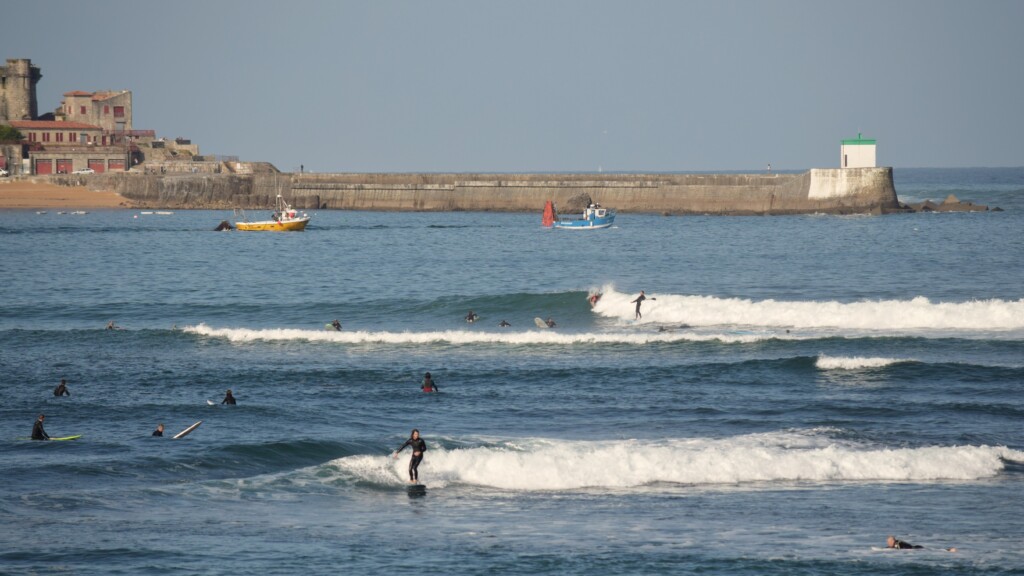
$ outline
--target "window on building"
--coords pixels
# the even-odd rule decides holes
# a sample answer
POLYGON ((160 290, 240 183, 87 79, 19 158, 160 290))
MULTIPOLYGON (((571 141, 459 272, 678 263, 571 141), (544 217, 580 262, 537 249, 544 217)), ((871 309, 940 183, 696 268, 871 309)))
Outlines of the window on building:
POLYGON ((80 114, 85 115, 86 113, 86 107, 84 106, 80 106, 80 114))
POLYGON ((45 142, 49 142, 50 140, 50 133, 48 132, 43 132, 42 135, 42 141, 45 142))
POLYGON ((78 134, 73 132, 69 134, 69 142, 77 142, 77 138, 78 134))
POLYGON ((30 132, 28 136, 29 141, 31 142, 35 142, 36 140, 36 133, 34 132, 30 132))
POLYGON ((64 133, 60 132, 56 133, 56 141, 59 142, 63 142, 64 138, 64 133))
POLYGON ((109 109, 109 105, 104 105, 104 115, 109 115, 110 111, 109 109))
POLYGON ((114 109, 114 116, 117 118, 123 118, 125 114, 124 113, 124 106, 115 106, 114 109))

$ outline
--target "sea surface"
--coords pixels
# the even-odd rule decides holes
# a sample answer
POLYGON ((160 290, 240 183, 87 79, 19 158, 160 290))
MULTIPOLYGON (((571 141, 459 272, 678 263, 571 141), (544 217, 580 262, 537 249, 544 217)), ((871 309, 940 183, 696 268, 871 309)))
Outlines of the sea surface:
POLYGON ((306 233, 212 232, 231 212, 179 211, 166 216, 123 210, 75 214, 0 211, 0 573, 7 574, 765 574, 1024 574, 1024 169, 896 169, 896 188, 903 201, 942 200, 950 193, 1003 212, 874 216, 678 217, 620 213, 613 229, 586 232, 543 229, 537 214, 316 212, 306 233), (429 445, 420 472, 427 496, 411 497, 406 490, 409 451, 391 456, 416 427, 429 445), (25 441, 40 412, 50 436, 83 435, 74 442, 25 441), (927 547, 917 551, 884 551, 888 534, 927 547), (425 395, 418 384, 429 370, 442 391, 425 395), (50 392, 63 376, 72 396, 55 399, 50 392), (169 437, 200 419, 203 424, 184 439, 169 437), (635 320, 633 300, 642 289, 648 296, 635 320), (537 328, 536 317, 555 319, 554 329, 537 328), (227 388, 239 405, 219 405, 227 388), (341 333, 324 329, 335 318, 344 325, 341 333), (462 320, 470 309, 482 317, 471 325, 462 320), (162 422, 168 437, 149 435, 162 422))

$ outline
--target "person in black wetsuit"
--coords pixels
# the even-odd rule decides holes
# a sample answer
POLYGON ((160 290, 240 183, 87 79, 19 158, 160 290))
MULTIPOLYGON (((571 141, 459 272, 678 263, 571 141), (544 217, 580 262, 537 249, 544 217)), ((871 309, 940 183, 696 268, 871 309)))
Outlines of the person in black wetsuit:
POLYGON ((545 320, 545 324, 546 324, 548 328, 554 328, 556 325, 555 321, 550 316, 545 320))
POLYGON ((45 432, 43 425, 45 417, 43 414, 40 414, 35 422, 33 426, 31 437, 32 440, 48 440, 50 439, 49 435, 45 432))
MULTIPOLYGON (((890 534, 887 538, 887 548, 896 549, 923 549, 925 546, 916 545, 903 541, 897 539, 890 534)), ((954 546, 949 548, 944 548, 945 551, 952 552, 956 552, 957 550, 954 546)))
POLYGON ((468 314, 466 315, 465 319, 467 323, 472 323, 479 319, 479 315, 475 314, 473 310, 469 310, 468 314))
POLYGON ((164 428, 164 424, 160 423, 162 424, 158 424, 157 428, 155 430, 152 434, 152 436, 157 437, 163 437, 164 428))
POLYGON ((915 545, 896 539, 894 536, 890 535, 887 538, 887 548, 902 549, 920 549, 924 547, 920 545, 915 545))
POLYGON ((418 483, 418 467, 422 461, 423 455, 427 448, 425 442, 420 437, 418 429, 413 429, 411 433, 411 437, 399 448, 394 452, 393 456, 397 459, 399 453, 407 447, 411 447, 413 452, 409 465, 409 474, 410 478, 409 483, 418 483))
POLYGON ((342 326, 338 319, 334 319, 331 324, 331 325, 336 331, 340 331, 342 330, 342 326))
POLYGON ((62 378, 58 386, 54 388, 53 395, 56 397, 65 396, 70 396, 70 393, 66 385, 66 380, 62 378))
POLYGON ((643 290, 641 290, 640 294, 636 300, 630 302, 632 303, 636 303, 635 319, 639 319, 643 317, 640 311, 641 304, 646 298, 645 294, 643 290))
POLYGON ((236 400, 232 394, 232 390, 228 389, 224 398, 220 404, 236 405, 236 400))
POLYGON ((421 388, 422 392, 439 392, 439 389, 433 380, 431 374, 428 372, 426 372, 424 378, 421 388))
POLYGON ((505 320, 502 320, 499 324, 498 326, 501 327, 509 327, 512 325, 505 320))

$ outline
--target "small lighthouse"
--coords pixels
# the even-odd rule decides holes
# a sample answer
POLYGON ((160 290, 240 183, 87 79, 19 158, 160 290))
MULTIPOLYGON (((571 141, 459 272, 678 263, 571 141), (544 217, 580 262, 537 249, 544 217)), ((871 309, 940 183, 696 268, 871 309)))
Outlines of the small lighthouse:
POLYGON ((841 141, 841 145, 840 168, 853 168, 876 167, 876 139, 864 139, 859 132, 857 138, 853 139, 845 139, 841 141))

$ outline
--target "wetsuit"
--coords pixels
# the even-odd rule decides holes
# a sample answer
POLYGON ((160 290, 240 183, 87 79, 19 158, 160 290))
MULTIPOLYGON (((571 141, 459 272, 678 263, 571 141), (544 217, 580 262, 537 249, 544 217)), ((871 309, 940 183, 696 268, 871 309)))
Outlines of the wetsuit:
POLYGON ((222 401, 221 404, 236 405, 236 401, 234 397, 229 392, 222 401))
POLYGON ((53 390, 53 395, 58 397, 66 395, 66 396, 70 396, 70 393, 65 384, 60 384, 53 390))
POLYGON ((915 545, 896 539, 891 547, 895 549, 921 549, 924 547, 920 545, 915 545))
POLYGON ((34 424, 32 431, 31 438, 33 440, 49 440, 50 438, 43 428, 43 421, 37 420, 34 424))
POLYGON ((646 300, 646 296, 642 294, 634 301, 632 301, 636 303, 635 318, 642 318, 642 315, 640 311, 642 301, 646 300))
POLYGON ((418 481, 418 467, 422 460, 423 454, 427 448, 424 440, 421 438, 414 439, 410 438, 395 452, 400 452, 408 446, 412 448, 413 454, 409 466, 409 470, 410 480, 414 481, 418 481))
POLYGON ((337 331, 341 331, 342 327, 342 325, 336 320, 330 325, 337 331))
POLYGON ((152 433, 152 436, 158 437, 162 437, 164 432, 158 429, 152 433))
POLYGON ((511 325, 511 324, 504 320, 499 324, 499 327, 510 327, 511 325))

